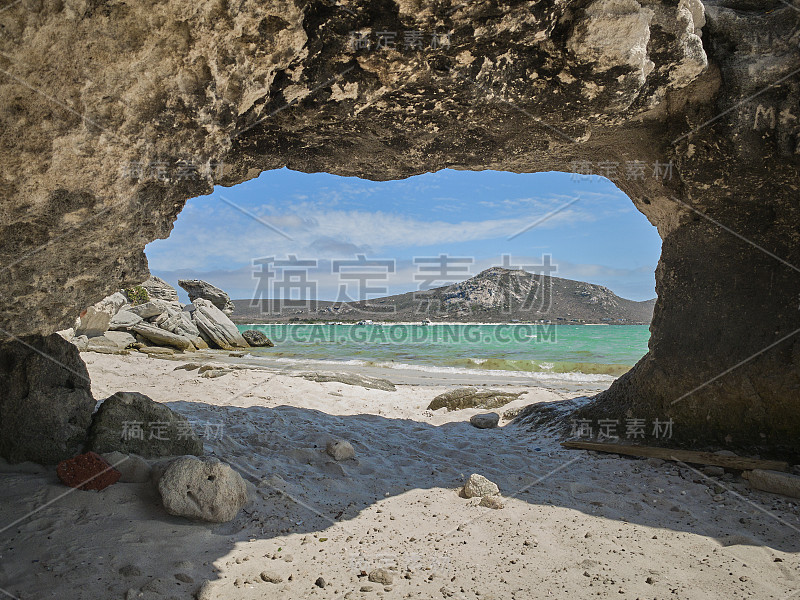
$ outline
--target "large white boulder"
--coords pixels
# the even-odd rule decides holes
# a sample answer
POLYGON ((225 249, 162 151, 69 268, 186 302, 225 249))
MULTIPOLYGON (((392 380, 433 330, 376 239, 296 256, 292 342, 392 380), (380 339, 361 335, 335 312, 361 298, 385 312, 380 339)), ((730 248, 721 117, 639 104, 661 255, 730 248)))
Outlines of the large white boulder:
POLYGON ((191 456, 185 456, 177 459, 168 466, 158 480, 158 487, 165 509, 171 514, 211 522, 227 522, 233 520, 239 511, 248 501, 246 484, 242 477, 229 466, 214 458, 201 459, 191 456))
POLYGON ((154 344, 164 346, 171 346, 180 350, 193 351, 195 348, 192 342, 189 338, 169 332, 158 327, 144 322, 141 322, 130 328, 130 331, 137 333, 154 344))
POLYGON ((209 300, 198 298, 193 303, 195 309, 193 313, 193 320, 198 328, 214 345, 226 350, 232 350, 236 348, 250 348, 235 325, 222 310, 218 308, 209 300))

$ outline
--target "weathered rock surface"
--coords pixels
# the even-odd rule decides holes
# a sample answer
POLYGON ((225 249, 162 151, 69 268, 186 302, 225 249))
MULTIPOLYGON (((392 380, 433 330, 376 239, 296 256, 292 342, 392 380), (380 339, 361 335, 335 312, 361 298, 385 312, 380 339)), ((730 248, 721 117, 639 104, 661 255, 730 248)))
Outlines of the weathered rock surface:
POLYGON ((135 325, 142 322, 143 318, 139 315, 131 311, 123 309, 116 313, 110 320, 109 328, 112 330, 124 330, 129 329, 135 325))
POLYGON ((475 427, 481 429, 489 429, 498 427, 500 417, 498 413, 491 412, 493 413, 486 413, 473 415, 470 419, 470 423, 475 427))
POLYGON ((0 451, 0 455, 11 463, 30 461, 42 464, 54 464, 77 455, 83 450, 95 405, 91 392, 89 375, 76 347, 55 333, 47 337, 31 336, 0 344, 0 451))
POLYGON ((221 349, 230 350, 237 348, 248 348, 249 346, 241 335, 233 322, 228 318, 226 314, 209 301, 199 298, 193 302, 195 310, 192 314, 194 322, 200 331, 204 333, 213 344, 221 349))
POLYGON ((238 4, 202 5, 188 13, 183 3, 167 1, 156 7, 125 4, 101 10, 64 3, 19 3, 4 9, 0 51, 8 63, 0 94, 5 111, 1 133, 4 164, 0 258, 0 328, 12 334, 46 333, 72 326, 75 309, 148 277, 144 245, 167 234, 186 200, 281 167, 385 180, 448 168, 537 172, 555 170, 608 176, 658 229, 663 241, 649 354, 584 412, 585 418, 675 420, 673 444, 709 443, 759 447, 800 455, 799 368, 800 297, 797 183, 800 174, 796 10, 776 0, 673 0, 481 3, 443 2, 355 4, 349 9, 246 0, 238 4), (368 47, 355 48, 349 32, 386 30, 448 32, 449 42, 423 48, 377 48, 374 32, 368 47))
POLYGON ((169 346, 185 351, 193 351, 195 348, 191 340, 187 337, 170 332, 148 323, 142 322, 131 327, 130 330, 140 335, 153 343, 160 345, 169 346))
POLYGON ((233 520, 239 511, 248 501, 246 484, 240 475, 229 466, 215 458, 201 459, 190 457, 181 457, 172 462, 158 479, 158 487, 165 509, 171 514, 211 522, 227 522, 233 520))
POLYGON ((134 306, 129 306, 126 310, 144 319, 147 319, 158 316, 164 313, 169 313, 176 310, 171 304, 162 300, 150 300, 150 301, 134 306))
POLYGON ((150 299, 162 300, 172 304, 179 302, 179 297, 177 292, 174 288, 161 278, 151 275, 147 280, 140 284, 148 293, 150 299))
POLYGON ((499 494, 499 489, 497 485, 483 476, 478 474, 471 474, 463 488, 463 495, 467 498, 480 497, 482 498, 499 494))
POLYGON ((500 407, 519 398, 523 394, 493 390, 479 390, 473 387, 464 387, 443 393, 435 397, 428 406, 428 410, 437 410, 444 407, 449 411, 470 408, 492 409, 500 407))
POLYGON ((137 342, 136 338, 130 333, 126 331, 114 331, 110 330, 99 336, 89 338, 87 344, 87 350, 97 352, 116 353, 120 353, 126 349, 134 346, 137 342))
POLYGON ((83 311, 77 320, 75 330, 75 334, 79 336, 84 335, 91 338, 92 337, 102 335, 110 327, 111 314, 107 311, 98 309, 94 306, 91 306, 83 311))
POLYGON ((250 347, 274 347, 274 343, 262 332, 257 330, 245 330, 242 334, 242 336, 250 347))
POLYGON ((186 338, 190 340, 195 348, 200 349, 205 349, 209 346, 200 335, 199 330, 193 321, 189 312, 185 311, 180 311, 171 314, 164 319, 159 325, 160 328, 186 338))
POLYGON ((200 456, 203 452, 203 445, 186 418, 167 407, 138 392, 118 392, 103 401, 92 419, 87 448, 101 454, 116 451, 126 454, 135 454, 147 458, 191 454, 200 456))
POLYGON ((208 300, 225 313, 229 315, 233 313, 235 307, 228 294, 221 289, 209 283, 202 280, 179 280, 179 286, 183 288, 189 296, 190 302, 194 303, 196 299, 201 299, 208 300))
POLYGON ((102 490, 118 481, 122 474, 116 469, 103 457, 93 452, 87 452, 59 463, 56 470, 58 478, 67 486, 84 490, 102 490))
POLYGON ((306 379, 312 381, 324 383, 332 382, 361 387, 369 389, 376 389, 386 391, 396 391, 396 386, 389 380, 362 375, 355 373, 340 373, 318 372, 306 373, 300 375, 306 379))

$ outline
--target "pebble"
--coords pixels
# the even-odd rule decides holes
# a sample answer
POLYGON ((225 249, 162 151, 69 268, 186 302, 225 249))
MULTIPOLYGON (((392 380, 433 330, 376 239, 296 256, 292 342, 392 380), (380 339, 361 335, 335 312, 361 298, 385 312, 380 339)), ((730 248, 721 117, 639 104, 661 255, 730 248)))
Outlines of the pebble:
POLYGON ((486 496, 481 499, 479 506, 494 509, 501 509, 505 507, 499 496, 486 496))
POLYGON ((326 583, 323 577, 318 577, 315 582, 315 585, 320 588, 324 588, 326 584, 326 583))
POLYGON ((375 583, 379 583, 385 585, 391 585, 393 582, 393 576, 391 572, 386 569, 382 568, 378 568, 371 571, 368 576, 369 581, 375 583))
POLYGON ((492 496, 499 494, 499 489, 497 485, 483 476, 478 474, 471 474, 465 484, 463 490, 463 495, 467 498, 492 496))
POLYGON ((355 454, 353 446, 347 440, 333 440, 327 443, 326 450, 327 454, 329 455, 337 461, 341 461, 354 458, 355 454))
POLYGON ((283 582, 283 578, 278 574, 272 571, 261 571, 260 577, 264 582, 275 583, 275 584, 283 582))

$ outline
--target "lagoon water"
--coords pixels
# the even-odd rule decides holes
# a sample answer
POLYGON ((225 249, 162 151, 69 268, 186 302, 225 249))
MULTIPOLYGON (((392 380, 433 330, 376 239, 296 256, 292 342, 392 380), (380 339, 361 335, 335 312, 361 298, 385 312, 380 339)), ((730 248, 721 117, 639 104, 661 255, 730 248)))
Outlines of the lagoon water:
POLYGON ((492 371, 527 376, 534 379, 558 379, 576 381, 609 381, 630 369, 647 351, 649 328, 643 325, 468 324, 362 324, 274 324, 238 325, 240 330, 259 329, 277 345, 273 348, 258 348, 250 350, 253 357, 267 357, 298 366, 311 364, 354 365, 424 371, 431 373, 471 373, 492 371))

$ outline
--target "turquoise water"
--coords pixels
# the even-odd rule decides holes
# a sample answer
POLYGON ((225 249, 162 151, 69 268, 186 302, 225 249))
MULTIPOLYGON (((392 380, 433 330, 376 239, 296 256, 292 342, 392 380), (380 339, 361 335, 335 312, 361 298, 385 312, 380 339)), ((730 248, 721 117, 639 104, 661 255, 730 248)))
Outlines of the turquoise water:
POLYGON ((361 325, 347 324, 265 324, 261 325, 239 325, 240 332, 250 328, 260 330, 276 344, 274 348, 259 348, 251 350, 252 356, 269 356, 289 362, 320 361, 400 368, 407 367, 430 371, 495 370, 531 373, 566 373, 616 377, 627 371, 646 353, 650 333, 647 326, 536 325, 532 324, 464 325, 435 324, 426 326, 414 324, 361 325))

